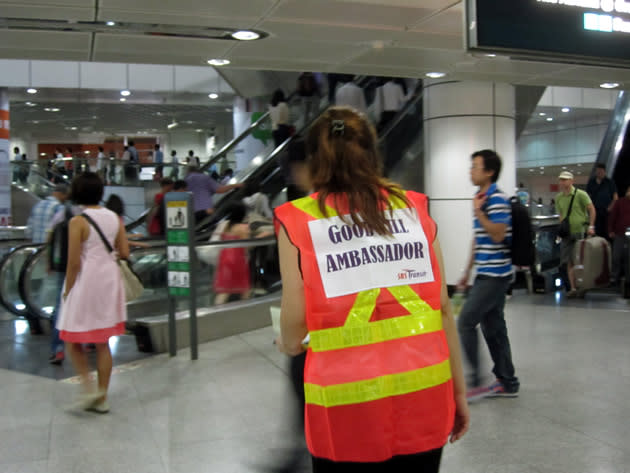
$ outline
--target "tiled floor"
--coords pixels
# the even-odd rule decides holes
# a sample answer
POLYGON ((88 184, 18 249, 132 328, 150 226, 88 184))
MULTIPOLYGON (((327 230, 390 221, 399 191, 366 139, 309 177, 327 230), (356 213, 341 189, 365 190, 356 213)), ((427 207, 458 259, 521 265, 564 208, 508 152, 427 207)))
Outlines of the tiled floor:
MULTIPOLYGON (((112 381, 110 414, 102 416, 67 410, 78 387, 69 382, 0 369, 0 473, 132 472, 137 473, 253 472, 281 459, 291 436, 287 411, 288 391, 284 357, 275 351, 270 328, 201 345, 198 361, 190 362, 188 350, 182 350, 175 359, 161 354, 120 366, 112 381)), ((507 314, 515 362, 522 385, 520 398, 484 400, 472 406, 472 429, 460 442, 446 447, 442 472, 525 473, 630 473, 630 404, 627 399, 630 388, 630 312, 626 301, 594 294, 585 301, 555 301, 554 296, 528 296, 517 293, 508 304, 507 314)))

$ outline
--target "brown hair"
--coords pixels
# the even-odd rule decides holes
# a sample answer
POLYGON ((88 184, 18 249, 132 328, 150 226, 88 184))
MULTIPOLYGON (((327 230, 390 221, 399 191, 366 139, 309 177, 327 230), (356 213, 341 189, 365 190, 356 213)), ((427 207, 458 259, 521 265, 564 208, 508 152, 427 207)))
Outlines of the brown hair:
POLYGON ((377 136, 374 129, 363 115, 348 107, 330 107, 312 126, 306 140, 306 150, 309 157, 309 169, 314 189, 319 192, 318 199, 319 207, 323 214, 327 216, 325 201, 330 194, 334 195, 335 205, 338 209, 337 198, 342 193, 348 200, 351 220, 361 228, 372 230, 381 235, 392 235, 387 220, 381 209, 383 206, 391 211, 393 206, 388 199, 388 194, 409 204, 403 190, 398 186, 382 177, 382 162, 377 147, 377 136))

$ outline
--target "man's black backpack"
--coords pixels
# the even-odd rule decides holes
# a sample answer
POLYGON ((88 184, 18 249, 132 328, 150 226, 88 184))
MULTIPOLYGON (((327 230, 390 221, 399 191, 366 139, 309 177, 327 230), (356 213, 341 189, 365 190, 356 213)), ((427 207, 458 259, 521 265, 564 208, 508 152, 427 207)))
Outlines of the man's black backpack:
POLYGON ((511 252, 512 264, 518 266, 534 266, 535 254, 534 233, 527 207, 524 206, 516 196, 510 199, 511 206, 512 226, 512 235, 511 252))
POLYGON ((73 216, 73 214, 70 206, 65 206, 65 213, 64 220, 53 227, 49 241, 49 268, 53 271, 65 273, 66 272, 68 257, 68 245, 69 223, 73 216))

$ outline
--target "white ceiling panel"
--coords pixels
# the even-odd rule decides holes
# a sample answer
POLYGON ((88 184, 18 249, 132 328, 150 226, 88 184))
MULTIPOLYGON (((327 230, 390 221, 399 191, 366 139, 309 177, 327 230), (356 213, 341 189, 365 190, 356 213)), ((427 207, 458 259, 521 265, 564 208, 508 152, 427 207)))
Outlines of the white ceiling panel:
POLYGON ((180 14, 183 12, 190 12, 191 16, 195 14, 207 16, 228 17, 260 17, 277 2, 273 0, 162 0, 158 1, 152 0, 101 0, 99 5, 103 12, 107 12, 111 10, 133 11, 161 13, 171 13, 180 14))
POLYGON ((86 62, 81 64, 81 86, 86 88, 95 89, 122 89, 126 87, 126 68, 125 64, 116 64, 90 63, 86 62))
POLYGON ((395 41, 395 46, 406 48, 429 49, 450 49, 459 51, 463 50, 463 39, 461 36, 443 35, 413 31, 403 31, 399 32, 395 32, 392 36, 395 41))
POLYGON ((418 21, 434 12, 431 8, 409 7, 401 7, 393 8, 387 5, 360 4, 352 2, 328 0, 288 0, 273 12, 272 19, 294 19, 307 20, 313 23, 355 25, 386 28, 403 28, 418 21))
POLYGON ((427 21, 422 21, 418 23, 411 28, 412 31, 420 31, 441 34, 458 36, 462 36, 464 27, 462 12, 454 10, 447 10, 432 17, 427 21))
POLYGON ((32 86, 37 87, 45 86, 48 87, 57 87, 64 88, 77 87, 79 80, 79 63, 71 61, 36 61, 32 63, 32 86))
POLYGON ((26 51, 31 50, 47 50, 70 51, 88 51, 90 44, 90 34, 86 33, 70 32, 56 32, 28 30, 4 30, 0 29, 0 48, 14 48, 26 51))
POLYGON ((351 62, 357 65, 368 65, 391 66, 395 67, 402 66, 414 68, 421 68, 442 71, 447 71, 453 69, 454 64, 463 56, 461 52, 445 50, 423 50, 393 47, 381 50, 373 49, 351 62))
POLYGON ((41 0, 37 1, 8 1, 0 0, 0 17, 38 19, 44 18, 49 19, 66 20, 70 19, 82 21, 93 21, 95 15, 94 0, 55 0, 45 1, 41 0))
POLYGON ((212 40, 192 38, 176 38, 156 36, 121 35, 113 34, 96 34, 95 49, 97 55, 104 53, 119 53, 124 56, 129 53, 140 55, 144 53, 152 55, 156 54, 173 55, 183 54, 187 56, 199 56, 208 59, 222 57, 232 44, 232 42, 221 40, 212 40))
MULTIPOLYGON (((400 35, 399 31, 394 31, 386 29, 379 29, 377 30, 359 26, 335 25, 315 25, 307 22, 294 20, 275 20, 271 21, 266 21, 258 26, 258 28, 271 34, 272 36, 280 38, 284 41, 290 41, 294 39, 309 39, 314 38, 324 39, 328 41, 346 43, 363 43, 367 44, 376 41, 390 41, 394 39, 396 35, 400 35)), ((266 43, 270 39, 266 39, 261 42, 266 43)))
POLYGON ((171 65, 196 65, 200 66, 207 65, 206 61, 203 56, 189 55, 182 53, 177 54, 175 53, 165 54, 157 50, 150 52, 120 51, 121 52, 111 51, 99 51, 95 52, 93 60, 101 62, 116 62, 141 64, 145 63, 171 65))
POLYGON ((29 65, 28 61, 0 60, 0 70, 3 74, 0 74, 0 86, 7 87, 18 86, 22 86, 28 82, 29 65))
POLYGON ((129 76, 130 74, 129 88, 132 90, 171 91, 173 90, 173 79, 172 68, 166 70, 164 66, 143 64, 129 64, 129 76))
POLYGON ((337 63, 345 60, 355 54, 359 54, 365 46, 352 44, 343 44, 332 42, 317 40, 313 38, 295 39, 288 41, 278 38, 268 38, 263 41, 238 43, 234 48, 230 54, 230 59, 236 59, 246 57, 253 57, 257 56, 277 59, 298 58, 310 61, 324 61, 328 63, 337 63))
MULTIPOLYGON (((456 3, 461 3, 461 1, 447 0, 422 0, 422 7, 429 9, 440 9, 448 7, 456 3)), ((387 6, 392 7, 408 7, 413 8, 418 6, 419 0, 387 0, 387 6)), ((382 5, 384 0, 344 0, 344 3, 369 4, 370 5, 382 5)))
POLYGON ((167 12, 134 10, 106 9, 101 9, 98 16, 100 21, 109 21, 171 25, 228 28, 251 28, 258 19, 258 17, 244 15, 238 18, 226 17, 221 17, 214 15, 190 12, 190 11, 167 12))

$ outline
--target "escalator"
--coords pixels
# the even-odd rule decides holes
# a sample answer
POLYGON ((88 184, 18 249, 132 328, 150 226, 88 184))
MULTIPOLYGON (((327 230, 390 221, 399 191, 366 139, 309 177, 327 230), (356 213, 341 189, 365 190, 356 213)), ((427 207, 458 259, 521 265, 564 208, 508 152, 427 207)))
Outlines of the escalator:
MULTIPOLYGON (((221 218, 228 204, 245 196, 248 188, 263 193, 272 202, 279 204, 286 200, 284 193, 286 185, 279 163, 292 138, 265 156, 256 165, 238 174, 235 179, 246 184, 246 189, 234 190, 216 202, 215 212, 198 234, 198 250, 212 246, 236 246, 249 248, 252 258, 251 270, 255 297, 247 301, 233 302, 224 306, 213 306, 214 293, 212 287, 214 268, 202 262, 197 263, 198 286, 197 307, 204 307, 211 322, 210 335, 236 333, 268 324, 267 306, 278 303, 280 296, 280 279, 275 238, 234 242, 208 242, 208 235, 216 221, 221 218)), ((23 316, 28 313, 44 318, 50 317, 61 283, 46 273, 45 248, 34 245, 26 245, 11 253, 0 265, 0 277, 3 277, 4 286, 0 286, 0 302, 16 315, 23 316)), ((139 347, 161 350, 165 347, 164 332, 157 332, 155 326, 164 325, 167 304, 166 277, 167 262, 164 242, 153 241, 150 248, 133 250, 131 258, 133 265, 145 285, 145 292, 141 298, 128 304, 129 327, 137 333, 139 347)), ((422 117, 421 88, 382 133, 381 142, 390 174, 406 167, 414 156, 415 166, 421 153, 422 117)), ((207 164, 206 169, 221 158, 224 148, 207 164)), ((187 301, 178 301, 177 311, 185 311, 187 301)), ((311 123, 304 123, 299 132, 304 132, 311 123)), ((324 103, 319 113, 328 107, 324 103)), ((414 183, 416 188, 421 179, 414 183)))

